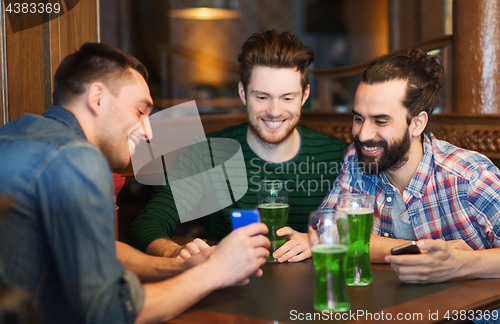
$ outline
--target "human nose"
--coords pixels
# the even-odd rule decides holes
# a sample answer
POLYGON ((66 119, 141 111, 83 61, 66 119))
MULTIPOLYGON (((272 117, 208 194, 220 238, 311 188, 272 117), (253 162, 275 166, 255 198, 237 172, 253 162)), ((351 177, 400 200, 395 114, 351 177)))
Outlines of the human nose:
POLYGON ((366 142, 374 139, 375 137, 375 132, 373 128, 368 121, 364 121, 360 128, 358 135, 359 140, 362 142, 366 142))
POLYGON ((145 140, 150 140, 153 138, 153 134, 151 124, 149 118, 150 117, 146 117, 141 120, 141 135, 142 135, 147 139, 145 140))
POLYGON ((280 104, 279 100, 273 100, 270 102, 270 106, 267 111, 268 115, 274 118, 280 117, 283 113, 283 109, 280 104))

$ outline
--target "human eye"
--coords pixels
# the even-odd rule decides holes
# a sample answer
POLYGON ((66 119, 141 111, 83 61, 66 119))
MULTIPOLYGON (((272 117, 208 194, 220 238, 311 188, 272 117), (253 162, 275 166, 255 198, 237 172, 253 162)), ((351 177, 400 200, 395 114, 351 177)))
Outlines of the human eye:
POLYGON ((294 99, 294 97, 288 96, 289 97, 285 97, 282 99, 286 102, 292 102, 294 99))
POLYGON ((353 120, 354 123, 358 123, 359 124, 364 122, 364 119, 360 116, 354 115, 353 120))
POLYGON ((375 121, 376 125, 383 127, 381 126, 385 126, 387 125, 387 121, 383 120, 377 120, 375 121))
POLYGON ((258 94, 260 95, 256 95, 257 100, 262 101, 266 100, 267 98, 267 96, 266 95, 262 95, 258 94))

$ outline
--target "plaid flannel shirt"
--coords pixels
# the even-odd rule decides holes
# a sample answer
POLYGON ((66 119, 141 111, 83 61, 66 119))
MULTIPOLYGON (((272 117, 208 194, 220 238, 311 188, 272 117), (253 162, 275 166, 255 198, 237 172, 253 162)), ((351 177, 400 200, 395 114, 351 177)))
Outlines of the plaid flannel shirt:
MULTIPOLYGON (((447 142, 438 140, 430 133, 426 133, 423 142, 424 153, 415 173, 402 194, 413 229, 418 239, 440 239, 449 240, 462 239, 474 249, 500 247, 500 171, 490 160, 480 153, 459 148, 447 142)), ((342 170, 335 187, 322 203, 321 207, 335 207, 338 195, 344 192, 365 192, 375 196, 375 214, 373 234, 394 238, 391 214, 392 206, 395 202, 394 193, 387 178, 383 172, 378 175, 370 175, 362 172, 359 168, 355 147, 351 145, 346 153, 342 170)))

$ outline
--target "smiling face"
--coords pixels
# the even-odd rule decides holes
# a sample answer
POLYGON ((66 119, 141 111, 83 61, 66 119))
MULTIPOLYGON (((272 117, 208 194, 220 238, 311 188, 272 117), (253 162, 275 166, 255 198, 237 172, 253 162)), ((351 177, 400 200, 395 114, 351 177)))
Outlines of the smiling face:
POLYGON ((301 108, 309 95, 309 84, 303 93, 302 91, 300 72, 292 68, 274 68, 259 66, 254 66, 252 72, 250 80, 245 93, 245 90, 240 81, 239 88, 239 93, 242 100, 247 105, 247 116, 250 130, 264 143, 273 144, 279 144, 288 138, 294 130, 300 118, 301 108))
POLYGON ((151 112, 153 104, 148 85, 144 79, 137 71, 130 69, 129 71, 132 75, 131 81, 127 81, 120 87, 118 95, 114 96, 111 92, 107 91, 103 97, 103 114, 98 127, 98 141, 97 145, 105 155, 113 169, 122 169, 126 167, 130 161, 130 156, 134 154, 135 148, 139 141, 146 139, 146 134, 150 139, 152 135, 148 117, 151 112), (137 127, 138 123, 144 125, 144 127, 137 127))
POLYGON ((391 81, 382 83, 368 84, 361 82, 357 89, 353 111, 354 115, 352 133, 360 167, 365 173, 376 174, 387 170, 392 171, 399 169, 408 161, 411 144, 411 139, 407 117, 407 109, 403 106, 402 101, 406 91, 406 81, 391 81))

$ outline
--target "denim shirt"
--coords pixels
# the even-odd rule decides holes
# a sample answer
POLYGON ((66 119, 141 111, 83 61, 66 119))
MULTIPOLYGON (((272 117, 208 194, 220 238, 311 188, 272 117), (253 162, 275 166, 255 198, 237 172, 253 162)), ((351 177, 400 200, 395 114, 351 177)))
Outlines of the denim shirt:
POLYGON ((133 323, 143 304, 144 291, 137 276, 126 269, 116 257, 114 237, 114 194, 109 164, 101 152, 87 141, 82 129, 74 115, 63 107, 55 106, 47 110, 42 116, 26 114, 0 128, 0 196, 9 196, 16 204, 14 211, 0 223, 0 262, 0 276, 9 285, 23 285, 33 293, 35 309, 42 314, 46 323, 133 323))

